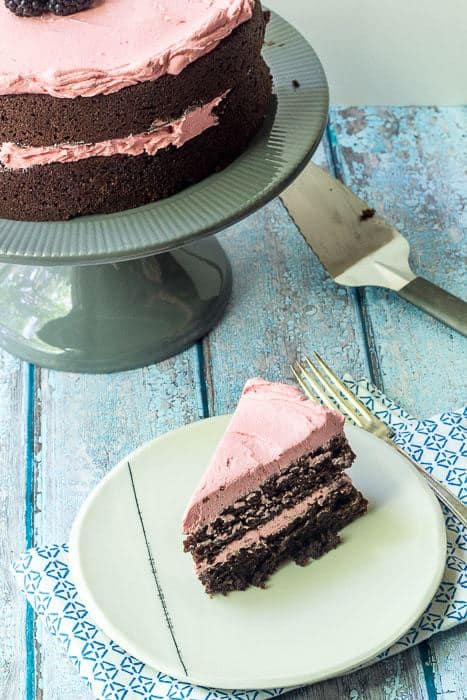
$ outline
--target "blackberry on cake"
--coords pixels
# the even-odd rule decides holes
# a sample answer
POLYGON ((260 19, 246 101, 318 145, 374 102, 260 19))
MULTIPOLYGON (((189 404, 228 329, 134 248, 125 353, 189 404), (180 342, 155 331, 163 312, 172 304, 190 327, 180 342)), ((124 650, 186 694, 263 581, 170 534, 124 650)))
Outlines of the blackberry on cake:
POLYGON ((310 401, 296 388, 288 385, 272 383, 256 378, 247 382, 234 415, 187 507, 183 520, 184 548, 193 556, 196 573, 209 594, 243 591, 252 585, 263 587, 270 576, 284 561, 291 560, 303 565, 337 547, 340 542, 339 532, 367 510, 367 501, 352 483, 346 472, 356 458, 344 434, 344 419, 341 414, 310 401))
POLYGON ((0 3, 0 218, 31 220, 63 220, 87 214, 108 213, 137 207, 169 196, 231 164, 247 147, 263 123, 271 102, 272 84, 270 72, 261 55, 267 18, 258 0, 102 0, 97 2, 78 0, 6 0, 16 13, 35 13, 46 8, 39 21, 35 16, 18 16, 0 3), (84 9, 86 21, 76 21, 77 14, 84 9))
POLYGON ((90 8, 93 0, 5 0, 5 7, 18 16, 27 17, 35 17, 40 16, 49 11, 55 14, 64 16, 74 14, 90 8))
POLYGON ((47 0, 5 0, 5 4, 6 8, 16 15, 23 17, 36 17, 41 15, 47 11, 47 0))
POLYGON ((74 14, 90 8, 93 0, 49 0, 47 6, 50 12, 55 14, 64 16, 74 14))

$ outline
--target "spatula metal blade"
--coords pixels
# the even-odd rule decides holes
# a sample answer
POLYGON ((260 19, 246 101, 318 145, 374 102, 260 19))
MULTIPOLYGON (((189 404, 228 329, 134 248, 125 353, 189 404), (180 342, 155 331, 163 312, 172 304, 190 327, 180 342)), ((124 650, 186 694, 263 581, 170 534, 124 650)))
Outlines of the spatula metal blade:
POLYGON ((376 215, 370 215, 368 203, 360 199, 341 183, 311 162, 303 172, 280 197, 302 234, 336 282, 351 286, 382 286, 398 291, 416 277, 408 265, 409 244, 395 228, 376 215))

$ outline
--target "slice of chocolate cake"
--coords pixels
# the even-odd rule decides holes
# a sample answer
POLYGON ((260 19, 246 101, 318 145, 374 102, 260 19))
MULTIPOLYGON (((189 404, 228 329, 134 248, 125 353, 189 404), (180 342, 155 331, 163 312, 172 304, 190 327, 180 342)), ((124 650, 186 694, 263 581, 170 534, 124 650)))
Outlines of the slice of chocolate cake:
POLYGON ((356 489, 344 470, 350 467, 355 457, 343 432, 344 420, 342 415, 309 401, 298 389, 287 385, 270 383, 260 379, 252 379, 247 382, 232 420, 188 506, 183 519, 184 548, 193 555, 196 572, 208 593, 227 593, 254 585, 262 587, 281 562, 291 559, 302 566, 339 545, 339 531, 367 510, 367 501, 356 489))

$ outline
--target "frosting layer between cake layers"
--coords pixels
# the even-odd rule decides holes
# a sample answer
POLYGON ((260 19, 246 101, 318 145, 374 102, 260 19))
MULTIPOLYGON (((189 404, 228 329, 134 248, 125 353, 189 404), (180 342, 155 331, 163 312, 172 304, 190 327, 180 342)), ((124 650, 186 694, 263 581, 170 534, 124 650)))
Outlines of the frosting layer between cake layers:
POLYGON ((210 52, 238 26, 251 18, 256 0, 96 0, 92 8, 74 15, 62 17, 50 14, 32 18, 17 17, 0 4, 0 95, 29 93, 49 95, 66 98, 112 93, 138 83, 155 80, 166 74, 177 75, 192 62, 210 52))
MULTIPOLYGON (((0 218, 31 220, 62 220, 78 215, 106 213, 137 207, 169 196, 225 167, 245 149, 262 124, 270 102, 271 86, 269 72, 264 62, 260 61, 238 84, 222 86, 209 100, 232 89, 214 110, 218 125, 207 129, 178 148, 171 146, 159 150, 153 155, 144 152, 139 155, 120 154, 90 157, 71 162, 56 162, 23 169, 13 169, 0 165, 0 218)), ((100 139, 84 131, 83 138, 77 139, 72 128, 50 144, 69 142, 97 143, 101 140, 127 138, 128 134, 146 133, 155 121, 165 121, 157 113, 140 121, 139 128, 133 129, 131 125, 119 134, 108 132, 100 139)), ((127 99, 130 113, 139 113, 140 101, 127 99)), ((8 143, 13 140, 22 145, 48 145, 39 143, 28 144, 10 138, 1 140, 8 143)), ((191 108, 189 103, 177 113, 176 118, 191 108)), ((127 89, 144 89, 146 85, 158 85, 158 81, 127 89)), ((46 97, 59 103, 75 101, 46 97)), ((2 102, 0 97, 0 120, 2 102)), ((195 100, 191 105, 201 104, 195 100)))
POLYGON ((310 401, 296 388, 288 385, 272 383, 257 378, 247 381, 239 403, 225 434, 212 459, 186 510, 183 522, 185 535, 191 533, 212 520, 237 499, 255 489, 266 479, 303 455, 313 451, 343 430, 344 418, 340 413, 325 408, 310 401))
POLYGON ((94 144, 79 144, 66 143, 50 146, 23 147, 11 142, 0 144, 0 164, 11 170, 26 169, 35 166, 56 163, 69 163, 93 157, 108 157, 118 155, 138 156, 144 153, 153 156, 159 151, 170 146, 179 148, 208 129, 218 124, 218 117, 213 111, 229 93, 226 93, 203 106, 188 112, 180 118, 171 122, 163 124, 155 122, 150 130, 141 134, 131 135, 125 138, 110 139, 94 144))
POLYGON ((209 569, 227 561, 232 555, 241 550, 255 545, 271 535, 279 532, 295 521, 309 510, 310 506, 316 504, 321 505, 325 498, 334 491, 336 491, 343 486, 351 485, 351 481, 349 477, 341 474, 337 477, 328 485, 318 489, 291 508, 287 509, 269 521, 245 534, 240 538, 233 541, 226 545, 213 561, 204 560, 195 566, 196 572, 200 574, 209 569))

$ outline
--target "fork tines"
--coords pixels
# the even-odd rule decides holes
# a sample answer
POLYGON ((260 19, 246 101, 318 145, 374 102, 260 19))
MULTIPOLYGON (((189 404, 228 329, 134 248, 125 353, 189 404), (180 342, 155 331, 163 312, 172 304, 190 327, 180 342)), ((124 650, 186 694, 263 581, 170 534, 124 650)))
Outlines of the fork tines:
POLYGON ((367 430, 377 422, 384 426, 385 431, 389 431, 387 426, 371 413, 367 408, 354 394, 343 381, 342 382, 329 366, 318 354, 314 353, 315 364, 311 361, 309 357, 305 355, 303 361, 298 360, 291 366, 292 372, 306 395, 313 400, 317 398, 325 405, 333 409, 337 408, 358 426, 367 430))
POLYGON ((337 408, 357 426, 389 443, 408 460, 428 483, 442 503, 451 510, 462 523, 467 527, 467 507, 445 487, 439 483, 407 454, 391 440, 393 435, 391 428, 383 422, 362 403, 349 388, 346 384, 341 381, 318 354, 314 352, 314 363, 306 355, 302 361, 296 361, 291 367, 293 373, 306 395, 314 401, 316 397, 324 404, 332 409, 337 408))

